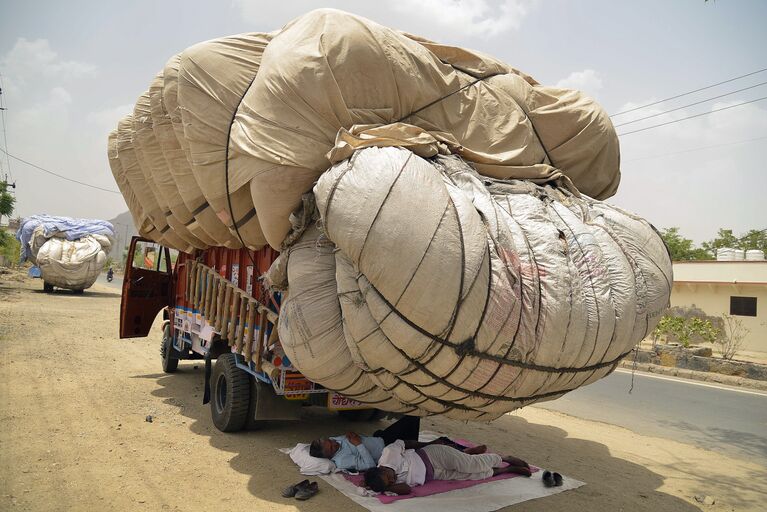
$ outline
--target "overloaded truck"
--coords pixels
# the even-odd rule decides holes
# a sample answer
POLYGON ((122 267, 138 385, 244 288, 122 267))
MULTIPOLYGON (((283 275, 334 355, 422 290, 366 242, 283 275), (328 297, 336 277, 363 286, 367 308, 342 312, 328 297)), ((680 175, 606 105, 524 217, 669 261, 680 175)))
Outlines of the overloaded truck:
POLYGON ((16 236, 21 245, 21 261, 29 260, 39 268, 45 292, 52 292, 55 287, 71 290, 76 294, 81 294, 94 283, 102 271, 115 238, 114 228, 108 221, 93 219, 80 219, 42 214, 30 216, 22 219, 16 236))
POLYGON ((157 245, 129 252, 154 268, 131 267, 124 286, 121 327, 125 336, 145 335, 154 314, 165 307, 167 323, 163 354, 167 371, 183 357, 205 357, 214 420, 220 429, 235 430, 250 420, 294 414, 302 402, 368 409, 359 416, 376 416, 374 409, 399 414, 444 416, 464 421, 490 421, 523 406, 556 398, 609 375, 656 324, 667 307, 673 282, 671 260, 660 236, 646 220, 603 201, 616 193, 620 180, 618 137, 605 109, 579 91, 547 86, 492 56, 431 41, 334 9, 311 11, 273 32, 240 34, 199 43, 170 58, 108 138, 110 166, 140 235, 157 245), (181 251, 176 259, 161 246, 181 251))
POLYGON ((382 416, 383 412, 311 382, 294 367, 280 345, 278 323, 280 293, 269 293, 261 279, 279 253, 268 247, 259 250, 212 248, 192 254, 175 251, 145 238, 135 237, 131 241, 123 284, 120 314, 120 338, 147 337, 158 313, 162 310, 163 334, 160 349, 163 372, 174 374, 181 360, 198 359, 205 361, 205 403, 209 400, 213 422, 218 429, 227 432, 256 427, 261 420, 290 420, 299 418, 301 407, 307 404, 325 406, 354 421, 374 420, 382 416))

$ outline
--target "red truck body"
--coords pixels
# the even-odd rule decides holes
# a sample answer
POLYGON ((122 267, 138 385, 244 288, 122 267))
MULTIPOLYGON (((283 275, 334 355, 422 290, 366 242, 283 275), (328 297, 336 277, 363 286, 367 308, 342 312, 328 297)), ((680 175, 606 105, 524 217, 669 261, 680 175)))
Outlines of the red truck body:
POLYGON ((225 431, 238 430, 263 419, 297 419, 299 406, 303 404, 323 405, 343 412, 352 419, 370 419, 380 415, 380 411, 327 390, 307 379, 291 365, 279 342, 277 319, 281 297, 279 293, 271 293, 263 285, 261 277, 280 254, 268 246, 258 251, 244 249, 210 248, 193 254, 177 253, 143 238, 133 237, 129 250, 123 285, 120 318, 120 338, 147 336, 158 313, 163 310, 164 323, 161 350, 164 372, 173 373, 181 359, 204 359, 206 363, 206 399, 210 398, 213 420, 218 428, 225 431), (198 295, 206 295, 202 288, 211 281, 194 281, 194 273, 198 267, 221 277, 230 288, 258 303, 259 310, 265 312, 261 321, 248 326, 243 316, 230 324, 243 324, 244 332, 252 337, 253 350, 246 353, 235 351, 234 343, 220 334, 225 329, 216 328, 216 321, 205 318, 206 310, 195 297, 195 286, 198 295))

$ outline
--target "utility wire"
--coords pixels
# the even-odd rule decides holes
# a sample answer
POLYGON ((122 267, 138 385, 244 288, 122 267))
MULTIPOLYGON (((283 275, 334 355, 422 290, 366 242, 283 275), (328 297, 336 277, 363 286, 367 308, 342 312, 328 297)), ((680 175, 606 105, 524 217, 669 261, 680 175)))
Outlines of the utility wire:
POLYGON ((767 96, 725 107, 720 108, 686 117, 670 121, 631 131, 618 134, 620 136, 636 133, 667 125, 691 119, 737 107, 767 99, 767 96))
POLYGON ((649 156, 641 157, 621 161, 622 164, 638 161, 659 158, 694 152, 701 150, 723 147, 748 143, 767 139, 767 136, 720 144, 692 148, 685 150, 649 156))
POLYGON ((702 100, 665 111, 630 121, 614 125, 615 128, 622 126, 639 122, 648 119, 660 116, 666 114, 711 101, 717 99, 741 92, 748 90, 767 84, 767 82, 761 82, 761 83, 737 90, 702 100))
POLYGON ((0 150, 4 153, 11 158, 35 168, 44 172, 62 179, 88 187, 116 194, 120 194, 120 192, 113 190, 104 188, 80 181, 61 175, 15 156, 0 148, 0 150))
POLYGON ((715 87, 723 84, 728 83, 750 76, 766 71, 767 71, 767 68, 763 68, 741 76, 736 77, 704 87, 680 94, 660 100, 613 114, 610 117, 621 115, 638 110, 661 103, 682 97, 715 87))

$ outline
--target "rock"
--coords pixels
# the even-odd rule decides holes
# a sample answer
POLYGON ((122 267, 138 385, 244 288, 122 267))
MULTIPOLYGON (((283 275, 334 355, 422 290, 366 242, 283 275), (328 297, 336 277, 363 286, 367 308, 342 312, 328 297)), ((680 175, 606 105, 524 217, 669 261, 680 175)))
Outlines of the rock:
POLYGON ((151 423, 153 422, 153 418, 152 415, 147 415, 145 419, 145 421, 151 423))
POLYGON ((713 497, 706 495, 695 495, 694 498, 697 502, 707 505, 713 505, 715 504, 715 500, 713 497))

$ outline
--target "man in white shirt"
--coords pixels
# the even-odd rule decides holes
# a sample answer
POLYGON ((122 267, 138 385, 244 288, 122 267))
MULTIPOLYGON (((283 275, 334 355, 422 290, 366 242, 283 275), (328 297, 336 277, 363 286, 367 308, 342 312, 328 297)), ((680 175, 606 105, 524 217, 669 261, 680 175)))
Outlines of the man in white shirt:
POLYGON ((423 484, 431 480, 480 480, 504 473, 514 473, 529 477, 531 474, 530 465, 518 458, 489 453, 479 454, 468 454, 444 445, 430 445, 417 449, 406 449, 405 444, 402 440, 398 440, 384 448, 380 457, 378 466, 365 471, 365 485, 377 493, 387 491, 402 495, 410 493, 412 487, 423 484), (509 465, 505 467, 501 467, 504 462, 509 465))

